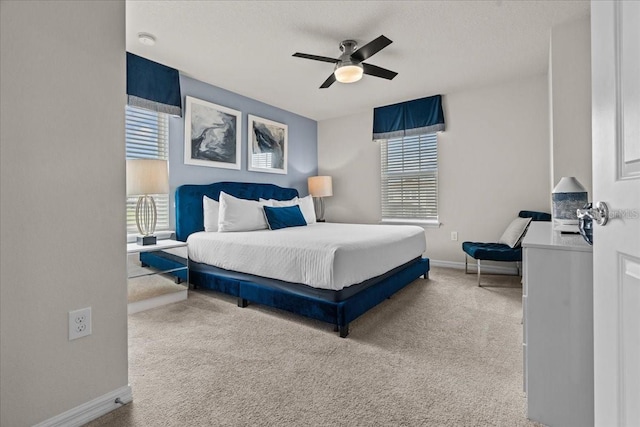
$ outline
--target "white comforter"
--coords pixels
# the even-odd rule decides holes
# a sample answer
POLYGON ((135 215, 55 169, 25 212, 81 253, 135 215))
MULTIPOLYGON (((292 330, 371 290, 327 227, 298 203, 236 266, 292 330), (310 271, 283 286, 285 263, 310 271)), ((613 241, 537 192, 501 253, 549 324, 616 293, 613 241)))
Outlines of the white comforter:
POLYGON ((200 232, 190 235, 187 241, 189 256, 193 261, 204 263, 225 269, 296 283, 302 283, 317 288, 337 290, 382 274, 423 254, 426 248, 425 234, 421 227, 401 225, 366 225, 326 223, 317 223, 302 227, 295 227, 272 231, 264 230, 245 232, 200 232))

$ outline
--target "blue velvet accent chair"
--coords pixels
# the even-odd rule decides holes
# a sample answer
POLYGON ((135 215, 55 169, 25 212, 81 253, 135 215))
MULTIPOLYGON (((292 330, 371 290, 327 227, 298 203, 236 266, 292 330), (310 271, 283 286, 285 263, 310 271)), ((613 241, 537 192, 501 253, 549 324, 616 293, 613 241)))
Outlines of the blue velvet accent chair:
MULTIPOLYGON (((478 286, 481 286, 481 260, 485 261, 516 262, 518 270, 518 275, 520 275, 520 264, 522 260, 522 249, 519 243, 514 249, 505 244, 495 243, 471 242, 467 241, 462 243, 462 249, 465 253, 465 273, 468 273, 468 257, 475 259, 477 266, 477 280, 478 286)), ((551 215, 548 213, 524 210, 519 212, 519 217, 524 218, 532 218, 532 221, 551 221, 551 215)))

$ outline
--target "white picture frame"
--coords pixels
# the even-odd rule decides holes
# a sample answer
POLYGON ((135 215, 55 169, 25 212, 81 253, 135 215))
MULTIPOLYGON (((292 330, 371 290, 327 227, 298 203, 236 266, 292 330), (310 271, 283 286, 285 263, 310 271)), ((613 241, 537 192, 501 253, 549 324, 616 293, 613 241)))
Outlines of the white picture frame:
POLYGON ((187 95, 185 113, 184 164, 191 165, 241 170, 241 152, 242 112, 189 96, 187 95))
POLYGON ((247 151, 248 155, 247 164, 247 171, 283 174, 287 174, 288 152, 288 126, 284 124, 252 115, 248 115, 247 140, 247 151))

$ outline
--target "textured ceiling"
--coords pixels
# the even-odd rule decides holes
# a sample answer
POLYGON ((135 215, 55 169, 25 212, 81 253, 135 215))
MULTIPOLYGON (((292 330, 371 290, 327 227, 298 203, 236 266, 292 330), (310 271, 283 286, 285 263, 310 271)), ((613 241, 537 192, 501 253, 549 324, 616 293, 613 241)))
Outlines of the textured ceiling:
POLYGON ((126 5, 127 21, 126 50, 178 69, 186 75, 316 120, 342 116, 397 102, 440 93, 450 93, 465 89, 542 73, 547 71, 550 28, 554 25, 589 16, 589 1, 268 1, 128 1, 126 5), (354 39, 362 46, 382 34, 393 40, 392 44, 366 61, 400 73, 393 81, 367 76, 353 84, 334 83, 328 90, 318 88, 333 70, 332 64, 291 57, 294 51, 338 58, 340 52, 337 44, 344 39, 354 39), (157 39, 155 46, 144 46, 136 40, 138 32, 151 32, 157 39))

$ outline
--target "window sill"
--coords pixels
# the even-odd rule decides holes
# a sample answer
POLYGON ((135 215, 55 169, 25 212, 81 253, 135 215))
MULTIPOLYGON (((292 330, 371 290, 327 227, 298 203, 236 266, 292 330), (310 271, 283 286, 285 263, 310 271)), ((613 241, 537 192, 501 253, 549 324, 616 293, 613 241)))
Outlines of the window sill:
POLYGON ((395 224, 410 225, 414 225, 421 226, 427 228, 439 228, 442 224, 437 220, 430 220, 408 219, 383 219, 379 222, 382 224, 395 224))

